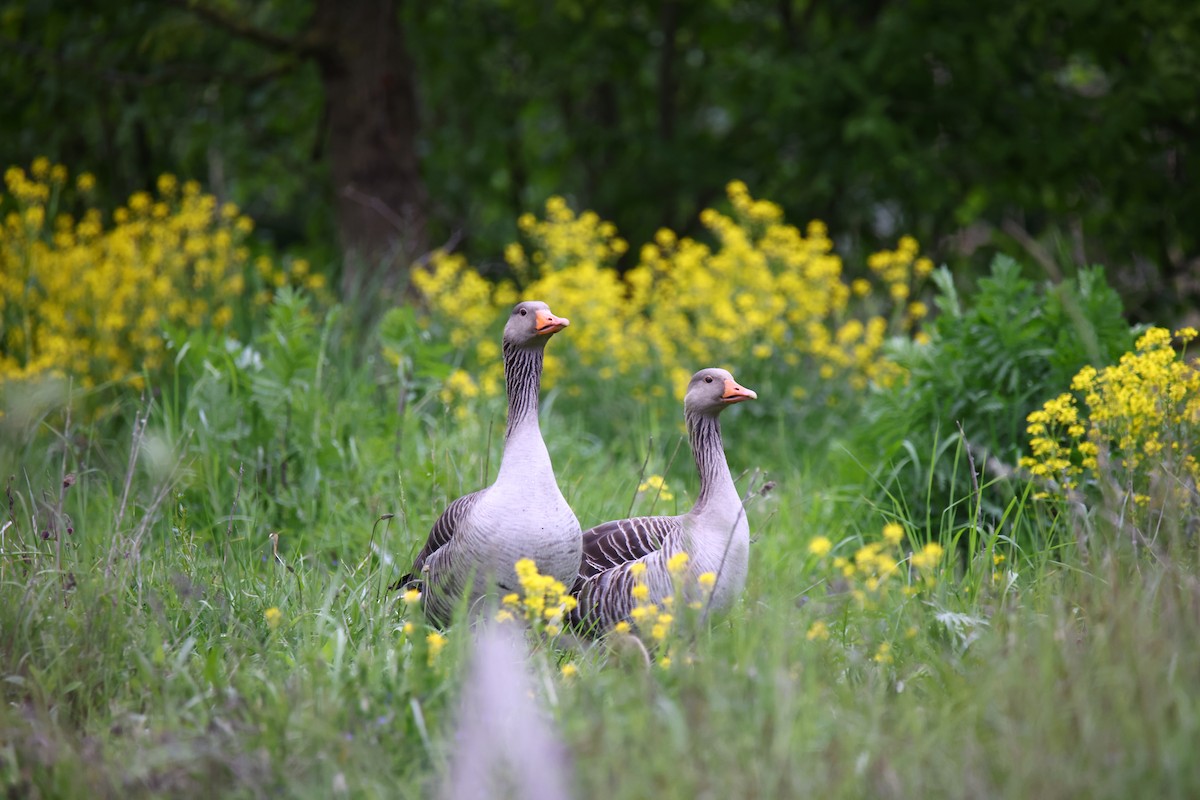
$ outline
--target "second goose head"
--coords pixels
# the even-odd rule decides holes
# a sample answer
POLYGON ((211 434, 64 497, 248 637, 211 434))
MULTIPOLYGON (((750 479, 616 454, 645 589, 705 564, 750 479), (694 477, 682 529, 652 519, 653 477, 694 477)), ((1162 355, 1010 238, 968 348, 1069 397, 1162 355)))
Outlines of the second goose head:
POLYGON ((543 347, 551 335, 570 325, 568 319, 554 315, 546 303, 539 301, 524 301, 515 306, 505 326, 503 337, 504 345, 521 348, 532 347, 543 347))
POLYGON ((757 399, 757 393, 740 385, 727 370, 717 368, 709 368, 698 371, 691 379, 684 400, 685 413, 715 416, 727 406, 750 399, 757 399))

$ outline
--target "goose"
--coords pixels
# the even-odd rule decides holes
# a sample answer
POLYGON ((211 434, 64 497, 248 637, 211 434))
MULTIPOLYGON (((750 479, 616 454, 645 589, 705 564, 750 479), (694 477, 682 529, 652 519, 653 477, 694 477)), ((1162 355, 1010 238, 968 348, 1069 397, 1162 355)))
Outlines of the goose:
POLYGON ((570 622, 582 633, 595 636, 628 619, 635 604, 632 594, 634 583, 644 583, 649 589, 648 603, 658 603, 676 591, 667 563, 680 552, 688 554, 684 584, 694 586, 700 575, 710 572, 716 576, 707 605, 707 612, 723 611, 742 593, 748 568, 749 528, 743 504, 732 479, 723 448, 718 417, 726 407, 758 396, 755 392, 740 385, 728 371, 710 367, 692 375, 684 400, 684 413, 691 447, 700 477, 700 489, 693 508, 683 515, 641 517, 605 522, 583 533, 583 561, 572 591, 578 602, 570 622), (643 563, 644 571, 636 576, 630 566, 643 563))
POLYGON ((433 525, 428 539, 415 558, 411 574, 395 584, 404 587, 415 575, 423 582, 422 601, 426 616, 434 625, 446 626, 465 595, 472 606, 491 584, 506 593, 520 590, 514 566, 519 559, 531 558, 541 572, 569 585, 578 573, 582 555, 581 525, 559 489, 539 425, 538 409, 544 349, 551 335, 569 326, 569 319, 555 316, 545 302, 527 301, 515 305, 503 331, 502 344, 508 408, 503 452, 497 477, 490 486, 453 500, 433 525))

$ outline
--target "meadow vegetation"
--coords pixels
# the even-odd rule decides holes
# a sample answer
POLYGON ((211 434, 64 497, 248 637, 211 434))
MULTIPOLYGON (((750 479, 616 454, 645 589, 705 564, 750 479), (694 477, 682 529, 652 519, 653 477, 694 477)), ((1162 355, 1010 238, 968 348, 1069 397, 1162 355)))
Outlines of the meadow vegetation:
POLYGON ((581 645, 562 626, 573 599, 529 562, 519 566, 523 592, 499 599, 502 624, 527 626, 536 699, 563 739, 577 797, 1193 796, 1200 788, 1200 663, 1196 436, 1200 420, 1200 375, 1186 353, 1194 329, 1130 329, 1098 268, 1052 286, 1035 283, 1006 261, 967 295, 907 237, 860 264, 843 263, 821 223, 797 227, 736 181, 719 208, 702 213, 703 239, 660 230, 623 274, 615 262, 631 248, 611 224, 558 198, 521 220, 502 276, 441 252, 413 280, 422 303, 389 309, 370 324, 338 305, 306 263, 254 251, 244 214, 164 175, 157 196, 134 196, 109 220, 86 205, 89 181, 48 162, 8 170, 0 255, 0 458, 6 505, 0 525, 0 783, 11 796, 433 796, 455 746, 455 708, 473 638, 465 624, 430 629, 414 592, 390 592, 447 501, 485 484, 497 469, 504 410, 498 339, 507 304, 534 296, 573 321, 548 347, 542 426, 564 492, 584 526, 633 513, 673 513, 690 507, 696 488, 678 396, 694 368, 725 365, 760 397, 722 419, 728 457, 747 502, 754 540, 746 595, 727 616, 706 622, 690 603, 648 607, 612 640, 640 634, 642 647, 581 645))

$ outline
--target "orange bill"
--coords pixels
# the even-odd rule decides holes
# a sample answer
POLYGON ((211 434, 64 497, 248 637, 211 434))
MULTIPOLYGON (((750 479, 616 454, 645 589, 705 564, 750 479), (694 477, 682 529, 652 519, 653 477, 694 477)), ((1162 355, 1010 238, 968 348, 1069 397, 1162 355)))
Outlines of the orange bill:
POLYGON ((549 335, 562 330, 570 324, 568 318, 556 316, 547 309, 541 309, 536 312, 536 320, 537 324, 536 331, 538 335, 549 335))
POLYGON ((756 399, 757 395, 755 391, 745 388, 732 379, 726 379, 724 391, 721 399, 728 403, 734 403, 741 402, 748 399, 756 399))

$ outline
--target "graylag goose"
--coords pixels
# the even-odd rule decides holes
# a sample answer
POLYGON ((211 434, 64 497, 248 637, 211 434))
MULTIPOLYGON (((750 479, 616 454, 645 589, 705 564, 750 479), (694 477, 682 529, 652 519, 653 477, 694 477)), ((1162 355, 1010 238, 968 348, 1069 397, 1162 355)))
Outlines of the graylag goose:
MULTIPOLYGON (((491 584, 505 592, 520 591, 514 565, 519 559, 532 558, 540 571, 568 584, 576 577, 581 561, 581 527, 560 491, 539 426, 538 409, 544 349, 551 335, 570 325, 568 319, 555 316, 544 302, 528 301, 517 304, 505 326, 502 341, 508 408, 504 447, 498 474, 492 485, 452 501, 432 527, 427 541, 416 557, 412 571, 423 583, 423 604, 427 618, 436 625, 446 626, 465 595, 472 606, 491 584)), ((404 585, 413 576, 406 576, 397 585, 404 585)))
POLYGON ((649 588, 647 603, 659 603, 677 590, 668 568, 669 559, 682 551, 688 555, 683 583, 694 588, 703 573, 715 573, 706 610, 719 612, 733 603, 743 589, 748 567, 749 529, 742 501, 735 486, 724 453, 718 417, 727 406, 757 397, 756 393, 739 385, 728 371, 711 367, 697 372, 690 380, 684 402, 685 421, 700 480, 699 492, 693 508, 683 515, 642 517, 605 522, 583 533, 583 560, 572 591, 579 602, 571 620, 576 630, 596 636, 629 617, 636 603, 631 592, 637 582, 649 588), (629 568, 636 563, 644 564, 645 570, 638 576, 629 568))

